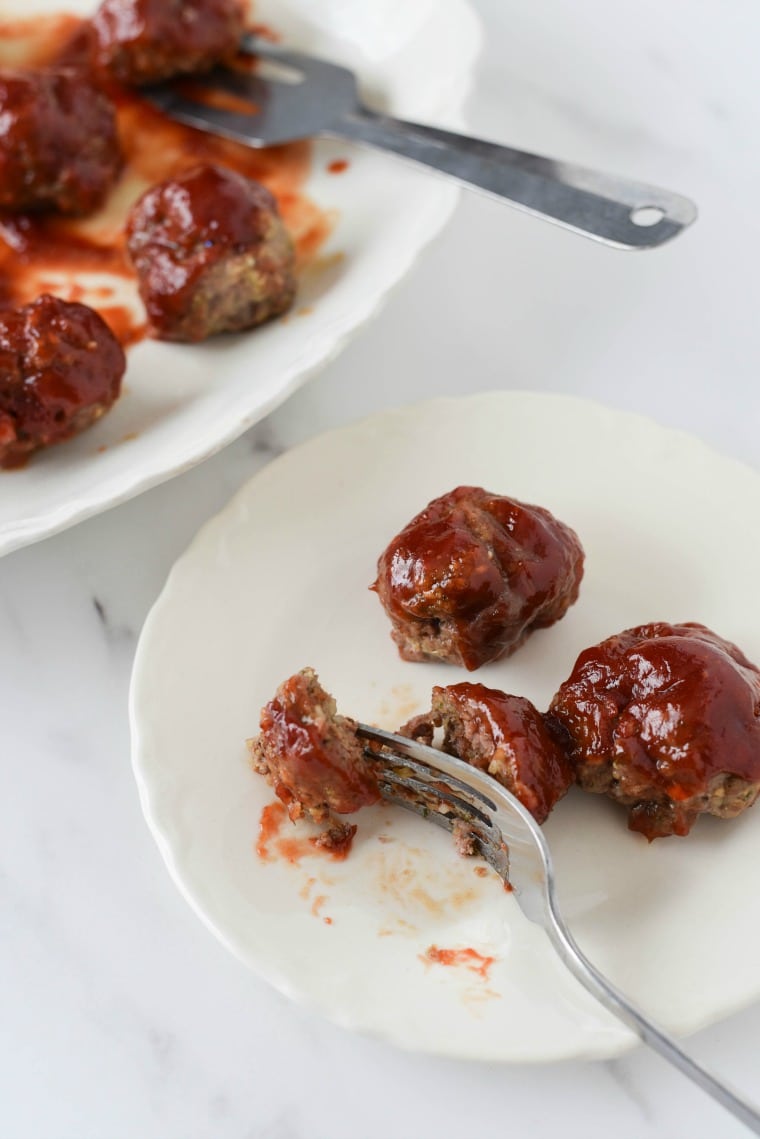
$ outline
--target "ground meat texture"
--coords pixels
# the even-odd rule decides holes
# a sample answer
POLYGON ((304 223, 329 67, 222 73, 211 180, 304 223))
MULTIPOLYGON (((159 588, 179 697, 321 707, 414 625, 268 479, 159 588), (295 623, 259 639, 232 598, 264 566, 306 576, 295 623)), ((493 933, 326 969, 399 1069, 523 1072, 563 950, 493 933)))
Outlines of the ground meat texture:
POLYGON ((760 673, 738 648, 701 625, 656 623, 629 629, 584 651, 551 703, 551 713, 561 722, 570 737, 570 754, 579 784, 586 790, 607 795, 629 808, 629 827, 651 839, 672 834, 687 835, 700 812, 733 818, 753 803, 760 791, 760 673))
POLYGON ((0 466, 7 468, 21 466, 31 452, 64 440, 84 430, 104 414, 118 397, 126 363, 123 350, 108 326, 96 312, 82 304, 70 303, 44 294, 34 302, 20 309, 0 313, 0 466))
POLYGON ((515 651, 532 630, 557 622, 577 598, 583 571, 584 553, 575 532, 544 509, 474 487, 463 486, 433 501, 393 539, 379 560, 375 589, 393 625, 392 636, 404 660, 441 659, 471 670, 515 651))
POLYGON ((288 310, 296 290, 293 245, 280 218, 274 198, 265 187, 230 170, 210 165, 196 167, 175 179, 158 184, 146 192, 131 209, 127 224, 128 250, 137 273, 139 288, 156 338, 193 343, 225 331, 238 331, 256 326, 288 310))
POLYGON ((110 100, 81 72, 75 69, 38 70, 0 70, 0 208, 12 211, 51 209, 67 214, 82 215, 90 213, 101 205, 119 173, 122 161, 117 135, 115 112, 110 100))
POLYGON ((443 727, 443 750, 492 776, 512 793, 533 815, 539 823, 543 823, 558 800, 564 796, 575 777, 565 749, 566 741, 563 729, 550 717, 542 714, 529 700, 473 683, 465 682, 451 686, 433 688, 431 711, 412 720, 401 729, 402 733, 427 743, 432 742, 435 727, 443 727))
POLYGON ((278 796, 287 806, 291 818, 295 820, 305 813, 318 822, 329 820, 332 813, 348 814, 379 800, 380 792, 370 764, 364 756, 363 744, 356 735, 357 725, 354 721, 337 713, 335 700, 322 687, 314 671, 307 668, 292 676, 278 687, 275 697, 262 709, 259 736, 247 742, 254 769, 268 779, 278 796))
POLYGON ((244 29, 244 11, 240 0, 103 0, 93 19, 98 64, 113 78, 126 85, 142 85, 158 82, 176 75, 207 70, 215 64, 235 55, 244 29))

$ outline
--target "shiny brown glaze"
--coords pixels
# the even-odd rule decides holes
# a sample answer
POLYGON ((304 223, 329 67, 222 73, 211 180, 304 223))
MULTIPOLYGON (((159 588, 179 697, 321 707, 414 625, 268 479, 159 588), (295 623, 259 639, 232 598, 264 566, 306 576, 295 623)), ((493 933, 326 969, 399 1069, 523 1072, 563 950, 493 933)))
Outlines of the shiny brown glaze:
POLYGON ((291 818, 299 818, 305 811, 317 821, 328 819, 330 812, 349 814, 380 799, 378 786, 356 734, 356 722, 337 714, 334 701, 322 687, 313 671, 305 668, 279 686, 274 698, 265 705, 261 712, 259 736, 249 742, 254 769, 268 778, 276 794, 288 807, 291 818))
POLYGON ((548 626, 559 620, 577 598, 583 571, 583 550, 575 533, 546 510, 474 487, 461 486, 432 502, 394 538, 378 561, 378 575, 374 587, 393 624, 392 635, 404 660, 443 659, 471 670, 514 651, 533 629, 548 626))
POLYGON ((732 818, 754 802, 760 788, 760 672, 736 646, 701 625, 656 623, 629 629, 583 652, 553 700, 550 710, 570 735, 570 753, 580 785, 587 790, 604 793, 629 807, 629 826, 651 839, 669 834, 686 835, 701 812, 732 818))
POLYGON ((51 209, 67 214, 83 215, 91 213, 101 205, 116 179, 122 162, 117 135, 115 110, 108 98, 80 71, 73 69, 53 69, 45 70, 5 69, 0 72, 0 209, 13 211, 51 209))
POLYGON ((120 83, 128 85, 143 85, 157 82, 175 75, 206 70, 218 62, 234 56, 244 29, 244 10, 239 0, 103 0, 92 21, 96 42, 96 59, 99 66, 120 83))
POLYGON ((156 337, 169 340, 198 341, 220 332, 250 328, 284 312, 292 302, 295 292, 294 249, 278 213, 275 199, 265 187, 219 166, 202 165, 148 190, 133 207, 127 222, 127 246, 137 274, 140 292, 156 337))
POLYGON ((103 414, 118 397, 126 362, 122 348, 101 317, 86 306, 45 295, 28 306, 0 313, 0 467, 20 467, 32 451, 60 442, 83 430, 103 414))
MULTIPOLYGON (((53 292, 70 300, 82 300, 102 314, 124 345, 134 343, 147 333, 147 324, 137 293, 135 273, 125 251, 123 229, 128 208, 151 184, 177 176, 200 163, 219 164, 265 184, 274 195, 286 226, 294 242, 299 267, 305 267, 316 255, 331 229, 333 219, 305 197, 302 189, 310 168, 310 143, 302 142, 255 150, 176 123, 153 108, 135 92, 110 83, 109 90, 116 107, 119 141, 125 157, 123 173, 103 208, 84 220, 41 211, 27 214, 0 214, 0 306, 19 307, 45 292, 53 292), (105 274, 110 281, 91 286, 89 274, 105 274)), ((90 25, 71 16, 36 17, 26 20, 0 21, 0 66, 52 67, 89 65, 90 25)))
POLYGON ((564 796, 574 779, 573 769, 566 754, 564 731, 549 717, 544 715, 528 700, 474 683, 464 682, 456 685, 433 688, 431 712, 416 718, 403 728, 402 732, 431 743, 434 727, 444 727, 443 750, 488 773, 515 795, 540 823, 544 822, 558 800, 564 796))

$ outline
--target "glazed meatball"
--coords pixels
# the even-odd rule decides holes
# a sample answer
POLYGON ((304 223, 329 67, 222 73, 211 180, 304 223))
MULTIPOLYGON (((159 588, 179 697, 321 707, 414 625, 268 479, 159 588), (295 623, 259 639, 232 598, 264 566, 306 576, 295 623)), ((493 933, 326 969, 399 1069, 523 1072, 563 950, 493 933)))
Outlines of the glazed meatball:
POLYGON ((13 211, 52 209, 66 214, 85 215, 101 205, 119 173, 122 161, 117 136, 115 112, 112 103, 79 70, 71 69, 30 71, 21 69, 0 71, 0 208, 13 211))
POLYGON ((116 80, 127 85, 143 85, 157 82, 179 74, 202 71, 235 54, 244 28, 243 5, 236 0, 105 0, 93 18, 98 64, 116 80))
POLYGON ((19 309, 0 313, 0 467, 20 467, 31 452, 69 438, 87 428, 105 413, 118 397, 126 362, 123 350, 108 326, 96 312, 81 303, 70 303, 45 294, 34 302, 19 309))
POLYGON ((654 623, 626 630, 583 652, 553 700, 550 711, 566 729, 570 739, 570 754, 580 786, 589 791, 606 794, 629 808, 629 827, 651 840, 660 836, 688 834, 700 812, 731 819, 752 804, 760 791, 760 672, 736 646, 699 624, 654 623))
POLYGON ((380 799, 380 794, 376 780, 356 732, 356 722, 337 713, 335 700, 322 687, 314 671, 306 667, 280 685, 273 699, 262 708, 259 736, 247 741, 254 770, 267 778, 294 821, 305 814, 317 822, 333 822, 324 845, 344 845, 357 828, 332 821, 332 814, 349 814, 380 799))
POLYGON ((475 487, 462 486, 433 501, 394 538, 378 561, 378 576, 373 586, 393 625, 392 636, 403 659, 411 661, 441 660, 464 666, 468 671, 516 651, 533 629, 549 626, 560 619, 577 598, 583 571, 584 552, 575 533, 546 510, 475 487))
POLYGON ((295 294, 294 255, 292 243, 280 218, 274 198, 265 187, 230 170, 210 165, 200 166, 148 190, 131 209, 127 224, 128 251, 137 272, 139 288, 156 338, 169 340, 195 342, 225 331, 237 331, 254 327, 288 310, 295 294))
POLYGON ((433 688, 431 711, 415 718, 402 728, 401 732, 430 745, 436 727, 443 727, 443 750, 492 776, 516 797, 542 824, 559 799, 563 797, 574 780, 574 773, 565 750, 566 740, 564 730, 549 716, 543 715, 529 700, 465 681, 456 685, 433 688))

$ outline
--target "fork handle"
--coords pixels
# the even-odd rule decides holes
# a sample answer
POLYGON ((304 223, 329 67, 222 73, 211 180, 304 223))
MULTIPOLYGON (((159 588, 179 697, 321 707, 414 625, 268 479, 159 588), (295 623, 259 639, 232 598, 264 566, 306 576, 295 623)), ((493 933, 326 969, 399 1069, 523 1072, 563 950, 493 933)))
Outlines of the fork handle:
POLYGON ((625 1023, 648 1045, 721 1104, 755 1134, 760 1136, 760 1112, 743 1099, 684 1052, 675 1041, 646 1017, 614 986, 603 976, 581 951, 559 914, 554 902, 549 909, 549 921, 546 926, 549 937, 564 963, 585 988, 609 1010, 625 1023))
POLYGON ((512 203, 516 207, 613 246, 626 249, 641 249, 659 246, 678 234, 696 218, 696 208, 690 200, 670 191, 602 173, 437 128, 401 121, 360 107, 344 116, 325 133, 383 149, 430 167, 512 203), (652 225, 652 210, 659 218, 652 225), (637 212, 650 211, 649 218, 637 212))

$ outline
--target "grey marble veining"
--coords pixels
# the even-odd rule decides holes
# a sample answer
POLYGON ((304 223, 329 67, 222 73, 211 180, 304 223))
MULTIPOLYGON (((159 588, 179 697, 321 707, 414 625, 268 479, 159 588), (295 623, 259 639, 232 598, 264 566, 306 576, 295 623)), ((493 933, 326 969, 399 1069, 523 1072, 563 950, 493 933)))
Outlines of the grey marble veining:
MULTIPOLYGON (((735 457, 760 466, 760 338, 753 258, 760 232, 756 203, 760 106, 755 57, 760 15, 749 2, 644 4, 633 12, 592 0, 578 5, 478 0, 489 33, 469 111, 472 129, 520 146, 650 178, 695 196, 703 212, 693 232, 653 256, 611 253, 474 196, 465 199, 448 231, 396 291, 379 317, 325 370, 272 416, 201 467, 73 530, 0 560, 0 723, 5 779, 0 804, 0 1137, 9 1139, 449 1139, 500 1132, 571 1139, 737 1139, 745 1133, 697 1091, 643 1050, 604 1064, 576 1063, 531 1067, 465 1064, 401 1053, 380 1042, 347 1034, 271 991, 214 941, 174 889, 144 824, 129 763, 127 693, 136 637, 169 569, 200 527, 248 478, 287 448, 318 432, 384 407, 433 396, 504 387, 573 392, 639 411, 694 432, 735 457)), ((694 1053, 759 1099, 760 1009, 755 1006, 697 1035, 694 1053)))

